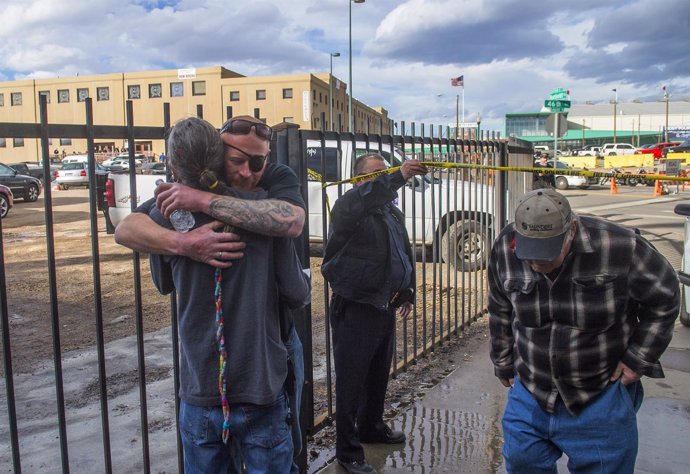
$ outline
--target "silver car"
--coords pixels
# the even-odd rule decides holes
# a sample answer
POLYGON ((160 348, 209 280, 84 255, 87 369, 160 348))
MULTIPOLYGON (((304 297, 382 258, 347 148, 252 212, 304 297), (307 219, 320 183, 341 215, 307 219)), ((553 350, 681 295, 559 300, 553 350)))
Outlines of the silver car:
MULTIPOLYGON (((63 164, 56 173, 55 181, 59 185, 61 189, 67 190, 72 186, 83 186, 88 187, 89 183, 88 174, 88 164, 86 163, 76 162, 63 164)), ((96 164, 96 174, 107 174, 107 170, 99 164, 96 164)))

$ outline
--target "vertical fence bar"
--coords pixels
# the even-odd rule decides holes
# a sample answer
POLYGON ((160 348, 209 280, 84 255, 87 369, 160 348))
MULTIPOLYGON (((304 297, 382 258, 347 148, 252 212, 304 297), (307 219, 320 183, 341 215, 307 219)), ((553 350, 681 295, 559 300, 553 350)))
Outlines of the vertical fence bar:
MULTIPOLYGON (((56 384, 56 392, 58 423, 61 457, 61 462, 63 473, 69 473, 69 462, 66 427, 64 391, 62 375, 62 358, 60 344, 60 332, 59 313, 57 293, 57 284, 54 235, 54 224, 52 210, 52 195, 50 186, 46 186, 44 192, 44 211, 45 215, 49 282, 51 306, 51 320, 53 351, 53 356, 56 384)), ((47 105, 47 98, 42 93, 39 98, 41 127, 41 146, 44 151, 44 160, 47 160, 46 153, 49 148, 48 140, 47 105)))
POLYGON ((87 142, 88 175, 89 195, 89 207, 91 242, 95 321, 98 376, 100 397, 103 451, 104 457, 104 472, 111 473, 112 469, 107 384, 107 377, 105 363, 105 352, 104 348, 102 295, 100 273, 100 259, 98 235, 97 210, 96 205, 97 187, 94 151, 94 131, 92 98, 86 98, 85 103, 87 142))
POLYGON ((13 467, 14 473, 21 474, 21 460, 19 446, 15 400, 14 382, 10 341, 10 334, 9 317, 7 301, 7 290, 5 274, 4 243, 2 224, 2 219, 0 219, 0 266, 3 270, 0 274, 0 328, 2 334, 4 372, 7 398, 8 420, 10 438, 12 454, 13 467))
MULTIPOLYGON (((145 361, 141 281, 140 253, 133 251, 133 273, 135 300, 135 316, 137 351, 138 373, 139 382, 141 429, 142 440, 143 470, 146 474, 150 474, 150 460, 148 436, 148 428, 145 361)), ((130 196, 130 205, 132 212, 138 206, 138 194, 136 184, 136 166, 134 158, 135 150, 133 107, 133 102, 129 99, 126 103, 129 162, 130 196)))

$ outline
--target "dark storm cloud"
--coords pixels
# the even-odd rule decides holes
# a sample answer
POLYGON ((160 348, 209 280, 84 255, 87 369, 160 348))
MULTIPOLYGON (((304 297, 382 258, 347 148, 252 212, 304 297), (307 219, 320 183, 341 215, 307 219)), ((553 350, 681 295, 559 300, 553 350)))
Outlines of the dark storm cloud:
POLYGON ((690 75, 690 55, 688 47, 690 36, 690 6, 686 0, 641 0, 621 8, 603 13, 595 19, 594 26, 588 36, 587 49, 579 53, 566 63, 565 68, 574 78, 592 78, 600 83, 619 81, 635 84, 646 84, 690 75), (624 46, 607 51, 611 44, 624 46))

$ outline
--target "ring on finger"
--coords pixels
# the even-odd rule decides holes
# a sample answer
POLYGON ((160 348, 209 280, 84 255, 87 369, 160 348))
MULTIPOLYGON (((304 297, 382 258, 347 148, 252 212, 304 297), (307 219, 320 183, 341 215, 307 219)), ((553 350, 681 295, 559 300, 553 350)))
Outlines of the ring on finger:
POLYGON ((219 251, 218 255, 218 259, 222 259, 223 253, 222 251, 219 251))

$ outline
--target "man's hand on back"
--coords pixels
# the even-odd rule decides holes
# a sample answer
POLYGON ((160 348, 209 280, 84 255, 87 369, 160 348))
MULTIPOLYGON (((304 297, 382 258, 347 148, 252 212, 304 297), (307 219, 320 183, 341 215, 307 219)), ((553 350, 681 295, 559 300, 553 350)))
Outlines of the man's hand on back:
POLYGON ((185 256, 197 261, 221 268, 227 268, 233 265, 231 260, 236 260, 243 257, 243 251, 246 246, 244 242, 240 241, 239 235, 232 232, 222 232, 225 223, 218 221, 213 221, 190 231, 184 234, 180 234, 180 245, 181 255, 185 256))

